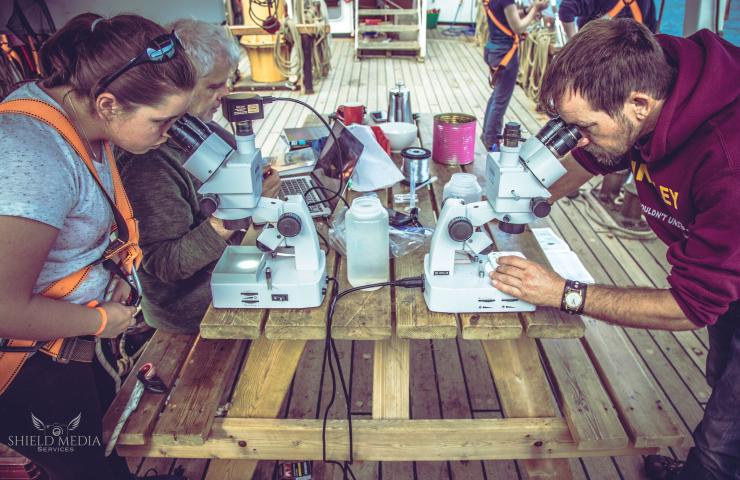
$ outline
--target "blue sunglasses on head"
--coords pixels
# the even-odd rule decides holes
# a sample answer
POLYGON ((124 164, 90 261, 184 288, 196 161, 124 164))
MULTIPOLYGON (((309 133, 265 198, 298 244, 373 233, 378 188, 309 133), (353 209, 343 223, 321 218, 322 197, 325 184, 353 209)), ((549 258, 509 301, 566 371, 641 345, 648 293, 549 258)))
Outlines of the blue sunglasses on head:
POLYGON ((96 98, 114 81, 129 70, 144 63, 164 63, 174 58, 178 46, 182 47, 181 42, 173 30, 170 34, 164 34, 157 37, 151 41, 144 51, 132 59, 114 73, 104 78, 94 94, 96 98))

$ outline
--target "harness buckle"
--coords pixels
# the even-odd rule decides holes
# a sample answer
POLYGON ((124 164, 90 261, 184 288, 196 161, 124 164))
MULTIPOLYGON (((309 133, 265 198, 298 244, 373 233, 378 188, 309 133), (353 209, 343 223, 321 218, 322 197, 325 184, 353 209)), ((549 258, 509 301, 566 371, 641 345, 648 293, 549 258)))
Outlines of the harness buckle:
POLYGON ((72 337, 70 338, 65 338, 62 343, 59 353, 57 357, 52 357, 53 361, 62 364, 67 364, 70 362, 72 353, 76 346, 79 337, 72 337))

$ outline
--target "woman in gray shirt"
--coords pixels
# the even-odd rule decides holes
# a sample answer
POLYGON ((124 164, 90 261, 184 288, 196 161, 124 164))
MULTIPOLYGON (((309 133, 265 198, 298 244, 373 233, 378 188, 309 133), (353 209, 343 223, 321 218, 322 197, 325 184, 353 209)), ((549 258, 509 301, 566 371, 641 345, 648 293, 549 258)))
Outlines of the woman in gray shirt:
MULTIPOLYGON (((45 76, 40 82, 23 85, 5 100, 27 99, 42 102, 59 111, 72 124, 93 167, 100 181, 100 186, 80 156, 55 128, 27 115, 6 112, 0 115, 0 306, 0 339, 48 340, 79 337, 115 338, 129 326, 135 309, 122 303, 129 295, 126 287, 115 288, 109 301, 104 295, 113 277, 98 261, 110 242, 113 212, 103 190, 113 197, 113 182, 118 182, 108 143, 139 154, 166 142, 164 134, 189 105, 196 77, 174 34, 154 23, 136 15, 122 15, 107 19, 85 13, 73 19, 47 41, 40 53, 45 76), (89 265, 94 265, 67 296, 56 300, 42 294, 52 284, 89 265), (98 309, 85 306, 97 301, 98 309)), ((130 478, 123 461, 106 461, 101 437, 103 405, 99 397, 103 378, 93 358, 74 357, 67 363, 53 360, 48 354, 37 352, 30 356, 0 395, 0 441, 33 460, 54 479, 130 478), (38 438, 49 440, 40 448, 38 438)), ((11 355, 2 349, 8 342, 0 342, 0 370, 11 355)))

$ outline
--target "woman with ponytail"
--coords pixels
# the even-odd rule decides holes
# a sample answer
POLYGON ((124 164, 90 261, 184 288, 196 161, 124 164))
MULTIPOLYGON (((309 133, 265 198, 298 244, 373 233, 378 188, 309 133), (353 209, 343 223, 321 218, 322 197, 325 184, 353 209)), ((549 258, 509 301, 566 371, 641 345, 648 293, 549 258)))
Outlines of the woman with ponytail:
POLYGON ((164 143, 169 126, 188 108, 197 77, 175 34, 154 23, 136 15, 121 15, 107 19, 89 13, 75 17, 45 43, 41 51, 43 80, 21 86, 0 103, 0 298, 0 441, 26 456, 43 468, 51 479, 130 479, 125 463, 117 457, 105 459, 101 420, 111 394, 110 381, 94 357, 95 338, 114 339, 131 325, 136 311, 136 267, 140 261, 136 227, 111 154, 111 144, 133 153, 143 153, 164 143))

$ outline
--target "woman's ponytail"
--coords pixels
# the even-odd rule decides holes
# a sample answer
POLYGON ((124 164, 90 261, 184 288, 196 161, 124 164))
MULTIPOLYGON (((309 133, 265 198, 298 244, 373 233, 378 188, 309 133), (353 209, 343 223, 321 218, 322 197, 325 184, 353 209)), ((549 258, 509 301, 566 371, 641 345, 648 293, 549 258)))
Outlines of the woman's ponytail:
POLYGON ((79 47, 84 45, 91 35, 93 22, 103 17, 92 13, 84 13, 73 18, 44 43, 40 51, 40 59, 44 78, 43 82, 44 86, 50 88, 69 83, 73 77, 80 57, 79 47))

